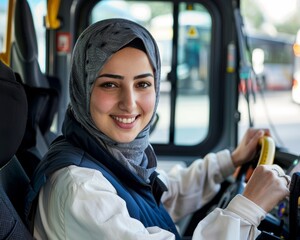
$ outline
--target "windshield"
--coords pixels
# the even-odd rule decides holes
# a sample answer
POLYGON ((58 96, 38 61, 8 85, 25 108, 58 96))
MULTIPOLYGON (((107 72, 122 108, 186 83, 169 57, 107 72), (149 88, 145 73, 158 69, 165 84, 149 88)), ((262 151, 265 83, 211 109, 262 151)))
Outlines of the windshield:
POLYGON ((242 1, 241 11, 244 21, 247 46, 247 53, 252 63, 253 69, 252 81, 242 81, 240 86, 241 90, 239 108, 242 118, 239 124, 239 136, 243 136, 243 134, 251 122, 249 118, 248 110, 249 104, 251 109, 250 116, 252 118, 254 127, 265 127, 270 129, 277 146, 285 148, 296 154, 300 153, 299 145, 297 139, 300 139, 300 133, 298 130, 300 126, 300 106, 295 100, 294 91, 296 69, 294 66, 296 56, 293 51, 293 46, 298 29, 295 19, 299 19, 296 10, 296 1, 248 1, 242 1), (249 102, 246 101, 245 92, 247 87, 250 89, 249 102), (268 4, 272 4, 272 11, 268 11, 268 4), (280 10, 279 14, 276 9, 280 10))

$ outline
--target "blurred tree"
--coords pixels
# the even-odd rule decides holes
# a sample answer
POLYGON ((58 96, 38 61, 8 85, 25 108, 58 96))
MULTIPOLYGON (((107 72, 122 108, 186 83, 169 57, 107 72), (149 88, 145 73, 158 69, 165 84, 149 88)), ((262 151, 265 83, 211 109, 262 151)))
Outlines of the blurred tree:
POLYGON ((294 13, 288 20, 282 23, 276 25, 278 32, 282 32, 291 34, 296 35, 297 32, 300 27, 300 20, 299 13, 294 13))
MULTIPOLYGON (((245 23, 251 28, 253 28, 259 31, 262 30, 264 25, 266 24, 264 15, 263 14, 263 9, 258 5, 256 1, 250 0, 242 0, 241 3, 241 11, 244 18, 245 23)), ((267 23, 274 26, 278 32, 284 33, 291 34, 295 35, 300 27, 300 16, 298 12, 293 13, 288 19, 282 22, 278 23, 267 23)))
POLYGON ((264 17, 261 10, 255 1, 249 0, 242 0, 241 3, 241 12, 245 19, 245 24, 256 29, 260 29, 261 26, 264 22, 264 17))

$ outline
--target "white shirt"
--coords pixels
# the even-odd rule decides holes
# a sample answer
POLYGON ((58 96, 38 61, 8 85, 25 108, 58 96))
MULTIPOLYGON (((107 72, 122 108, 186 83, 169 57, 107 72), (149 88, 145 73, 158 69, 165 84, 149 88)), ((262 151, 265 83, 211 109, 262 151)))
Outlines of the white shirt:
MULTIPOLYGON (((34 235, 35 239, 43 239, 88 240, 93 239, 118 240, 159 240, 176 239, 172 233, 158 227, 151 227, 145 228, 141 222, 129 216, 125 201, 118 196, 116 190, 108 180, 97 170, 79 167, 71 165, 55 172, 48 180, 39 193, 38 207, 35 218, 34 235)), ((216 154, 210 153, 203 159, 196 160, 190 167, 186 168, 177 165, 168 173, 161 171, 159 177, 168 186, 168 191, 163 194, 162 201, 174 222, 202 207, 213 198, 220 188, 220 183, 233 172, 234 168, 229 151, 224 150, 216 154)), ((216 209, 198 224, 193 235, 193 239, 225 240, 246 239, 255 239, 260 232, 256 228, 267 213, 259 207, 239 194, 230 203, 226 209, 216 209)))

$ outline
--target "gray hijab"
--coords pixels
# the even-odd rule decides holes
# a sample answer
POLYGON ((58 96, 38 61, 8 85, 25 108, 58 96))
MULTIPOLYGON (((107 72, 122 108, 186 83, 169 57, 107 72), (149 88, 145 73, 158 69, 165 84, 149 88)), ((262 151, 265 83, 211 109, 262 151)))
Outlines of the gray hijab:
POLYGON ((127 168, 139 176, 146 181, 149 181, 149 177, 156 167, 157 163, 155 154, 149 142, 149 133, 150 125, 154 118, 159 99, 160 74, 161 66, 158 48, 155 41, 149 32, 143 27, 134 22, 123 19, 107 19, 90 25, 87 29, 82 32, 77 41, 73 52, 70 79, 70 107, 77 121, 91 134, 120 162, 127 168), (129 143, 118 143, 111 139, 100 131, 95 125, 90 114, 90 97, 94 82, 100 70, 110 57, 119 50, 129 44, 136 39, 141 40, 154 70, 156 96, 156 100, 154 113, 150 122, 138 135, 135 140, 129 143))

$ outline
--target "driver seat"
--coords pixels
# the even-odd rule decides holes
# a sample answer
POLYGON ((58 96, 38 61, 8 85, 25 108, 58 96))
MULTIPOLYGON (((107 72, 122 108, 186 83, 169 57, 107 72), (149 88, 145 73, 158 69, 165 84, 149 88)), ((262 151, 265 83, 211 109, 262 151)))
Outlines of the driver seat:
POLYGON ((10 65, 14 72, 18 73, 24 84, 31 88, 36 88, 36 90, 40 90, 44 96, 41 102, 44 106, 36 113, 39 115, 38 122, 38 127, 41 134, 38 137, 40 143, 44 141, 43 146, 40 144, 39 149, 44 153, 52 141, 56 138, 57 134, 51 131, 51 126, 58 111, 60 87, 59 79, 55 77, 45 75, 40 68, 38 57, 38 47, 37 34, 35 30, 31 9, 27 0, 17 0, 16 3, 14 17, 14 33, 13 40, 11 47, 11 60, 10 65))
POLYGON ((11 68, 15 73, 17 79, 24 87, 27 96, 28 108, 28 120, 25 135, 16 155, 28 176, 30 178, 37 165, 48 150, 50 144, 56 137, 58 133, 51 131, 51 126, 55 121, 55 117, 58 111, 59 103, 59 94, 60 90, 59 79, 45 75, 41 70, 38 59, 38 43, 31 10, 27 0, 17 0, 16 3, 14 17, 14 33, 13 40, 11 47, 11 60, 10 64, 11 68))
POLYGON ((1 114, 0 123, 0 224, 1 228, 0 233, 0 240, 9 239, 34 239, 22 220, 25 198, 29 184, 29 179, 15 155, 16 152, 21 142, 26 127, 27 111, 27 104, 25 92, 21 84, 16 81, 13 71, 0 60, 0 110, 1 114))

